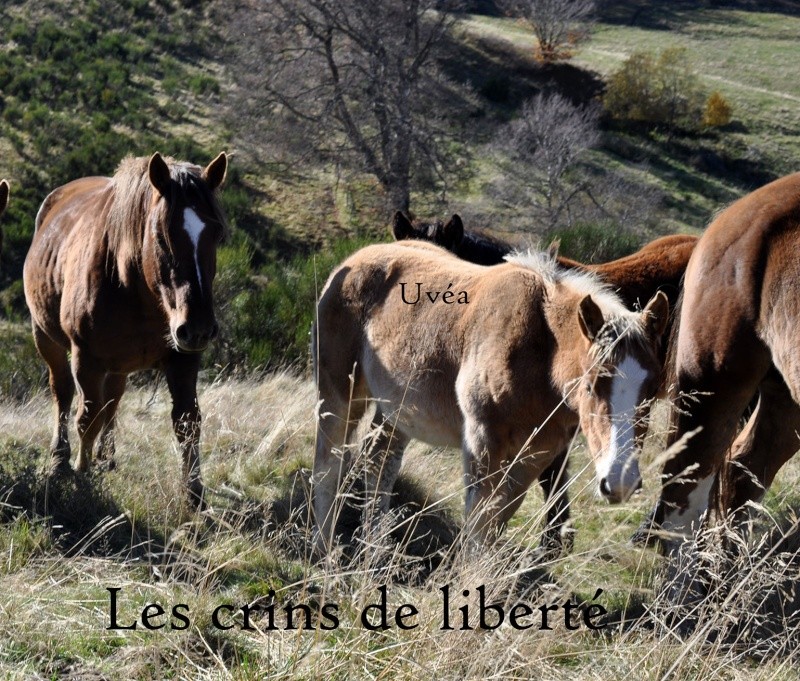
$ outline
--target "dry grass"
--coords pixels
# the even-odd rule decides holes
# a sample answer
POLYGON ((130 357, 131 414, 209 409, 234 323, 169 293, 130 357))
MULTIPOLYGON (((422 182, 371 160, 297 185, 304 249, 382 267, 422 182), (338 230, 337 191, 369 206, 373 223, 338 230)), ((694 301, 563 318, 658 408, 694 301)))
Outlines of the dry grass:
POLYGON ((205 386, 200 397, 204 412, 203 474, 210 490, 211 509, 197 516, 182 508, 178 456, 170 433, 166 389, 140 388, 126 396, 121 413, 117 470, 47 485, 41 475, 49 433, 49 405, 44 395, 0 409, 0 667, 2 678, 239 679, 288 678, 586 679, 631 678, 795 679, 800 601, 794 590, 800 569, 799 543, 789 514, 768 515, 797 504, 791 496, 796 466, 787 471, 769 498, 751 548, 724 562, 711 550, 702 571, 713 586, 693 632, 681 638, 672 627, 689 612, 672 612, 662 594, 661 560, 650 550, 630 548, 628 539, 656 495, 654 459, 664 440, 656 427, 644 457, 647 491, 622 507, 603 506, 594 496, 593 473, 579 444, 573 454, 576 549, 570 557, 543 564, 535 553, 543 512, 540 494, 533 490, 501 542, 479 551, 456 540, 461 510, 460 463, 456 453, 413 445, 407 455, 392 514, 364 530, 355 511, 346 511, 343 547, 338 555, 321 563, 309 560, 308 479, 314 435, 314 392, 311 383, 285 373, 250 381, 227 381, 205 386), (508 613, 516 603, 562 605, 568 600, 580 607, 599 602, 615 623, 598 632, 587 628, 575 610, 576 631, 565 629, 563 608, 548 617, 553 630, 542 630, 539 610, 519 620, 534 626, 522 631, 509 626, 508 613), (153 619, 160 629, 109 630, 109 588, 118 588, 118 623, 129 626, 147 604, 160 603, 167 613, 153 619), (381 585, 386 586, 390 627, 368 631, 360 621, 364 607, 379 600, 381 585), (507 622, 492 631, 477 628, 481 584, 488 604, 502 604, 507 622), (286 630, 288 604, 310 606, 311 629, 286 630), (250 631, 242 631, 243 613, 221 612, 222 630, 212 622, 212 612, 222 604, 250 605, 250 631), (401 621, 414 627, 403 631, 394 621, 396 607, 412 604, 418 612, 401 621), (451 630, 443 630, 442 587, 449 587, 451 630), (182 621, 168 616, 175 604, 183 604, 191 626, 179 631, 182 621), (457 630, 462 606, 469 606, 471 630, 457 630), (338 627, 324 615, 323 605, 337 604, 338 627))

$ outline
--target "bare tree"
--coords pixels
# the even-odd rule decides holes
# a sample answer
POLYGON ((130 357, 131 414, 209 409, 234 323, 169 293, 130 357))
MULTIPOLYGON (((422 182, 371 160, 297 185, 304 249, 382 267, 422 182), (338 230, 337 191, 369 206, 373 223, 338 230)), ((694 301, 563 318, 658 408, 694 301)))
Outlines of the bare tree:
POLYGON ((595 0, 505 0, 504 4, 512 13, 523 18, 529 22, 538 41, 536 57, 547 64, 570 57, 572 48, 577 44, 588 37, 587 23, 595 11, 595 0))
POLYGON ((243 0, 229 16, 230 34, 238 49, 236 77, 243 95, 236 104, 255 114, 261 128, 273 125, 277 117, 290 122, 306 148, 314 148, 338 162, 350 158, 356 166, 374 175, 387 192, 392 209, 408 210, 412 177, 419 166, 441 178, 443 122, 442 94, 450 87, 439 71, 434 57, 455 17, 449 10, 456 0, 243 0))
POLYGON ((532 206, 546 226, 551 228, 559 224, 565 213, 569 222, 569 214, 576 196, 586 189, 585 183, 568 179, 567 175, 587 150, 596 145, 599 139, 598 123, 599 111, 597 106, 578 107, 561 95, 539 93, 524 104, 519 117, 510 123, 499 135, 500 144, 509 155, 510 165, 506 173, 508 183, 525 195, 525 203, 532 206))

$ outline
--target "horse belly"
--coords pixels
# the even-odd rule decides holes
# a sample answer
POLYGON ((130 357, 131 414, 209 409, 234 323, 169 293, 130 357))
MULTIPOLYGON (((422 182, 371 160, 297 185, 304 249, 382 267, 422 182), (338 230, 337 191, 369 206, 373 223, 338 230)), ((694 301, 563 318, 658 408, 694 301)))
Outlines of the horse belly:
POLYGON ((455 397, 454 382, 438 375, 423 379, 418 376, 407 376, 402 372, 392 373, 382 361, 373 359, 363 363, 370 395, 389 423, 411 438, 436 446, 460 447, 463 419, 455 397))

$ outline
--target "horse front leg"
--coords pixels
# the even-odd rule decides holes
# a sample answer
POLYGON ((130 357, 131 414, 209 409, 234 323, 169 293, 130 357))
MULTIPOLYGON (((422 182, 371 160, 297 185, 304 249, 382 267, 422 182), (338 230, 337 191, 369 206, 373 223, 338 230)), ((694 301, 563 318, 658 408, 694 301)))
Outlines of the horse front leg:
POLYGON ((563 553, 568 553, 572 551, 574 542, 573 533, 569 528, 570 514, 570 503, 568 491, 569 476, 567 456, 569 446, 567 445, 555 458, 539 477, 539 483, 544 493, 547 515, 546 524, 540 542, 540 548, 545 555, 556 557, 563 553))
POLYGON ((79 400, 76 415, 76 425, 80 443, 75 469, 80 472, 87 472, 91 464, 93 445, 104 424, 103 408, 104 406, 103 389, 106 373, 92 358, 87 356, 73 345, 71 362, 73 376, 78 392, 79 400))
POLYGON ((510 502, 506 463, 499 454, 497 446, 493 448, 487 425, 466 419, 464 429, 464 440, 462 450, 466 493, 465 498, 465 535, 468 540, 476 540, 482 543, 493 541, 503 530, 508 517, 507 508, 510 502))
POLYGON ((97 449, 97 457, 98 463, 102 462, 108 470, 113 470, 116 464, 114 460, 115 450, 115 432, 116 414, 120 400, 125 391, 127 376, 123 374, 108 374, 105 379, 104 386, 104 393, 103 424, 97 449))
POLYGON ((50 445, 50 450, 52 471, 59 471, 68 470, 71 453, 68 435, 69 414, 75 388, 67 350, 50 339, 44 331, 34 324, 33 329, 33 336, 36 347, 39 353, 48 365, 50 390, 53 402, 54 420, 53 434, 50 445))
POLYGON ((203 497, 204 490, 201 478, 199 449, 201 425, 201 415, 198 403, 196 386, 200 363, 200 354, 172 352, 163 367, 172 401, 172 424, 181 452, 183 467, 183 479, 188 501, 192 507, 202 508, 204 504, 203 497))

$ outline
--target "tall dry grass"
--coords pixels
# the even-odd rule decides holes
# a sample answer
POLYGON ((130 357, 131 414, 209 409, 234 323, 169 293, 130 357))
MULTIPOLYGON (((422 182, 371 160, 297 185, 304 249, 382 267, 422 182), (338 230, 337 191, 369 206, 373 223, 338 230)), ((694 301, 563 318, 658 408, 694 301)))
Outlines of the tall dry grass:
MULTIPOLYGON (((634 678, 795 679, 800 601, 795 588, 800 570, 799 541, 794 520, 796 464, 783 473, 759 515, 751 542, 724 560, 717 548, 720 530, 710 531, 702 571, 711 593, 697 612, 677 611, 666 601, 662 560, 651 550, 631 547, 628 540, 657 494, 657 454, 664 444, 663 410, 656 416, 643 458, 646 491, 627 504, 611 508, 595 498, 593 472, 580 441, 572 453, 575 549, 570 556, 544 562, 536 549, 545 512, 540 493, 533 489, 503 537, 491 547, 468 546, 458 539, 462 501, 460 457, 455 452, 411 445, 389 516, 363 526, 357 509, 344 506, 339 548, 323 562, 311 559, 308 496, 314 433, 314 389, 310 382, 285 373, 244 381, 221 381, 203 387, 203 474, 209 490, 210 509, 195 515, 182 506, 179 456, 171 434, 168 398, 164 386, 132 389, 121 405, 116 471, 47 482, 42 475, 50 429, 50 405, 45 395, 0 407, 0 676, 5 678, 234 679, 294 678, 581 679, 634 678), (364 607, 380 602, 379 588, 385 585, 390 627, 371 631, 360 621, 364 607), (489 631, 478 628, 479 586, 483 586, 485 603, 503 607, 505 624, 489 631), (592 604, 603 605, 610 625, 596 632, 584 625, 580 610, 592 604), (286 606, 309 606, 310 628, 287 629, 286 606), (110 630, 109 588, 118 588, 118 624, 138 623, 136 630, 110 630), (167 613, 151 619, 164 627, 150 631, 142 627, 141 609, 157 602, 167 613), (517 622, 531 627, 517 630, 508 623, 510 610, 523 603, 534 610, 517 622), (451 630, 443 630, 443 592, 449 588, 451 630), (559 605, 547 616, 552 630, 541 629, 540 605, 559 605), (184 604, 189 627, 169 614, 175 604, 184 604), (576 605, 570 630, 564 625, 564 602, 576 605), (460 608, 467 605, 471 630, 459 630, 460 608), (235 609, 220 611, 222 629, 211 620, 214 609, 227 603, 235 609), (696 626, 680 636, 675 624, 688 617, 696 626), (324 606, 337 605, 338 627, 325 614, 324 606), (243 629, 242 605, 249 605, 251 630, 243 629), (393 617, 403 604, 405 616, 401 629, 393 617)), ((297 608, 295 625, 305 625, 305 612, 297 608)), ((489 611, 486 624, 494 625, 497 612, 489 611)))

